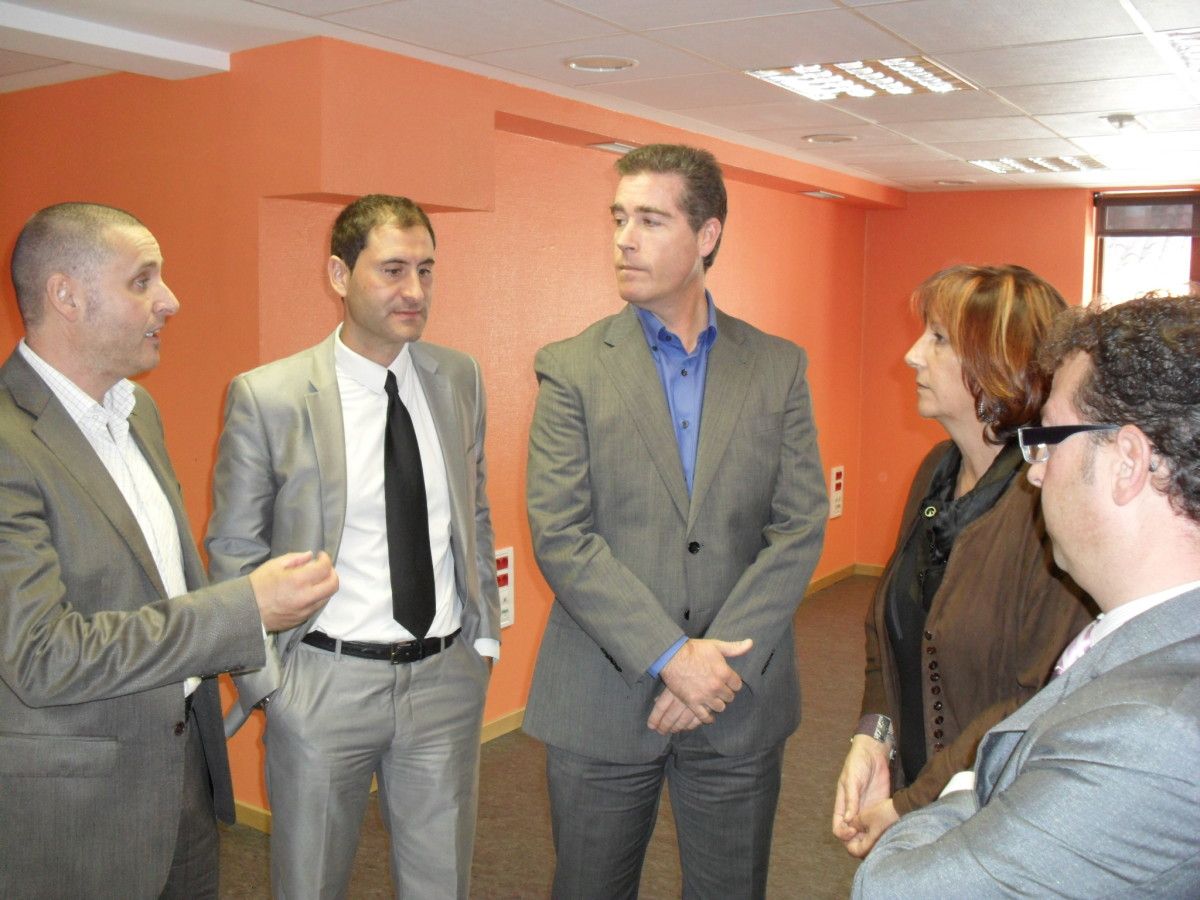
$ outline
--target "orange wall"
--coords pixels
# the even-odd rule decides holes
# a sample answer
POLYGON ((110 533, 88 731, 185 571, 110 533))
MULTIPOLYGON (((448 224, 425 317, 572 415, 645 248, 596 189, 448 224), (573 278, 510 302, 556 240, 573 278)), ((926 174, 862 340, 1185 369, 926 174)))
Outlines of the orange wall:
POLYGON ((909 297, 916 286, 935 271, 954 264, 1021 264, 1054 284, 1070 303, 1080 303, 1091 293, 1091 192, 1086 190, 1027 191, 913 194, 904 209, 868 211, 865 251, 864 327, 862 333, 862 443, 858 479, 848 471, 848 509, 853 502, 858 530, 855 558, 860 563, 883 564, 891 553, 900 523, 901 509, 914 472, 927 450, 946 435, 939 425, 916 416, 913 372, 903 364, 903 355, 920 331, 919 321, 910 313, 909 297))
MULTIPOLYGON (((615 184, 611 155, 579 147, 583 135, 694 142, 707 146, 729 165, 731 221, 709 284, 722 308, 807 346, 823 459, 853 471, 858 450, 867 210, 903 203, 903 195, 892 189, 650 122, 376 51, 332 41, 313 40, 237 54, 232 72, 178 83, 117 75, 0 96, 0 227, 8 249, 28 214, 54 201, 86 198, 131 209, 157 234, 166 256, 165 275, 184 305, 165 332, 163 363, 143 380, 160 404, 195 532, 200 536, 209 511, 209 483, 225 387, 232 375, 320 340, 338 319, 338 305, 323 281, 328 227, 347 197, 376 190, 409 195, 432 210, 439 239, 438 284, 428 339, 455 345, 479 357, 488 384, 490 491, 498 545, 516 547, 517 623, 504 633, 503 659, 494 676, 485 716, 490 721, 523 706, 551 596, 533 563, 523 505, 525 445, 536 390, 531 367, 535 349, 619 308, 609 263, 608 207, 615 184), (846 193, 849 203, 832 204, 797 195, 815 185, 846 193)), ((238 799, 266 806, 261 777, 261 721, 252 721, 230 744, 238 799)), ((855 514, 831 522, 818 577, 856 562, 855 514)), ((0 343, 10 347, 21 333, 7 284, 0 343)))

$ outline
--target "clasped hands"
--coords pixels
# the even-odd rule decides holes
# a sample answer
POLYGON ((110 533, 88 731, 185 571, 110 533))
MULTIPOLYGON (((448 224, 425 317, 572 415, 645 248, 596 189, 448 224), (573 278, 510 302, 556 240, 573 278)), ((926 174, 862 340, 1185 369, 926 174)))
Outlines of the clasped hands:
POLYGON ((857 735, 852 739, 851 747, 838 780, 832 822, 832 833, 844 843, 848 853, 857 858, 864 858, 879 838, 898 818, 891 796, 891 780, 887 746, 869 735, 857 735))
POLYGON ((660 672, 661 679, 666 686, 657 698, 647 722, 648 727, 663 735, 695 729, 702 724, 711 724, 733 699, 744 683, 737 672, 726 662, 726 658, 739 656, 749 651, 753 645, 753 640, 727 641, 708 639, 688 639, 660 672))

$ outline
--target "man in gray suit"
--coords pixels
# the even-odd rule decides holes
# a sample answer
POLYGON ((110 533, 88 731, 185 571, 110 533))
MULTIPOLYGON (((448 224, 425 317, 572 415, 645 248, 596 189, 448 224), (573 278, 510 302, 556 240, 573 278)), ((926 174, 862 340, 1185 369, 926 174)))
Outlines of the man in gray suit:
POLYGON ((154 236, 131 214, 105 206, 72 202, 43 209, 27 222, 12 253, 12 279, 26 335, 0 370, 0 823, 0 897, 215 897, 218 889, 217 817, 231 823, 234 810, 217 687, 208 674, 263 664, 262 628, 288 628, 312 614, 337 586, 328 558, 299 553, 268 562, 239 580, 209 588, 194 545, 155 404, 144 390, 127 379, 157 366, 162 329, 180 305, 162 278, 162 256, 154 236))
POLYGON ((548 744, 548 775, 557 861, 553 895, 563 898, 635 896, 665 777, 670 787, 680 844, 685 896, 731 898, 764 894, 784 742, 800 721, 792 619, 820 553, 827 508, 801 348, 720 312, 705 289, 705 273, 717 253, 727 210, 721 171, 711 153, 687 147, 653 144, 631 152, 617 163, 620 179, 612 209, 617 288, 627 307, 568 340, 542 348, 534 362, 540 387, 529 443, 528 510, 538 564, 556 595, 543 640, 524 721, 525 730, 548 744))
POLYGON ((214 482, 214 510, 206 542, 214 581, 237 576, 281 548, 324 549, 337 561, 342 586, 320 615, 270 639, 268 668, 239 680, 240 708, 234 723, 267 698, 267 783, 272 809, 271 872, 275 895, 288 898, 344 896, 373 777, 378 778, 381 811, 392 841, 391 863, 397 893, 415 898, 467 896, 474 837, 481 719, 492 660, 499 654, 498 598, 484 456, 485 400, 479 368, 473 358, 420 341, 432 300, 435 238, 426 213, 406 198, 370 194, 345 207, 333 226, 328 280, 345 305, 340 327, 319 345, 236 378, 230 387, 214 482))
POLYGON ((1072 309, 1042 353, 1055 377, 1042 426, 1020 430, 1032 482, 1042 488, 1042 505, 1056 560, 1097 602, 1104 613, 1062 654, 1057 677, 1018 711, 983 736, 973 773, 961 773, 939 802, 905 816, 885 833, 857 873, 854 895, 860 898, 1030 896, 1189 898, 1200 896, 1200 468, 1200 296, 1138 300, 1100 312, 1072 309))

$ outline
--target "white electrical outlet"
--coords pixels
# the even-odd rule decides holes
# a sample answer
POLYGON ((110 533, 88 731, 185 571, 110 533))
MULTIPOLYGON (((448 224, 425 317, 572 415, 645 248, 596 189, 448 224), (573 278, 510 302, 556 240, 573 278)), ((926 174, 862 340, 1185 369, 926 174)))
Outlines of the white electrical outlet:
POLYGON ((509 547, 496 550, 496 574, 500 603, 500 622, 501 628, 509 627, 514 623, 515 615, 513 548, 509 547))

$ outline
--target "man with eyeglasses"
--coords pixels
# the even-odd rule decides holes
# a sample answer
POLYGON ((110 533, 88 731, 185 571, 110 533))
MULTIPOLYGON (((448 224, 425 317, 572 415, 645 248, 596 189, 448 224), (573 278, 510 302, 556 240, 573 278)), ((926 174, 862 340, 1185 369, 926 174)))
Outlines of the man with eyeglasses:
POLYGON ((956 776, 938 802, 901 818, 882 838, 856 874, 854 898, 959 896, 1200 897, 1200 398, 1200 294, 1182 298, 1138 300, 1103 311, 1075 310, 1065 314, 1042 352, 1043 364, 1056 373, 1041 427, 1025 427, 1019 435, 1031 482, 1042 489, 1042 505, 1056 560, 1096 601, 1103 612, 1064 652, 1054 679, 1022 708, 991 730, 981 741, 974 771, 956 776))

